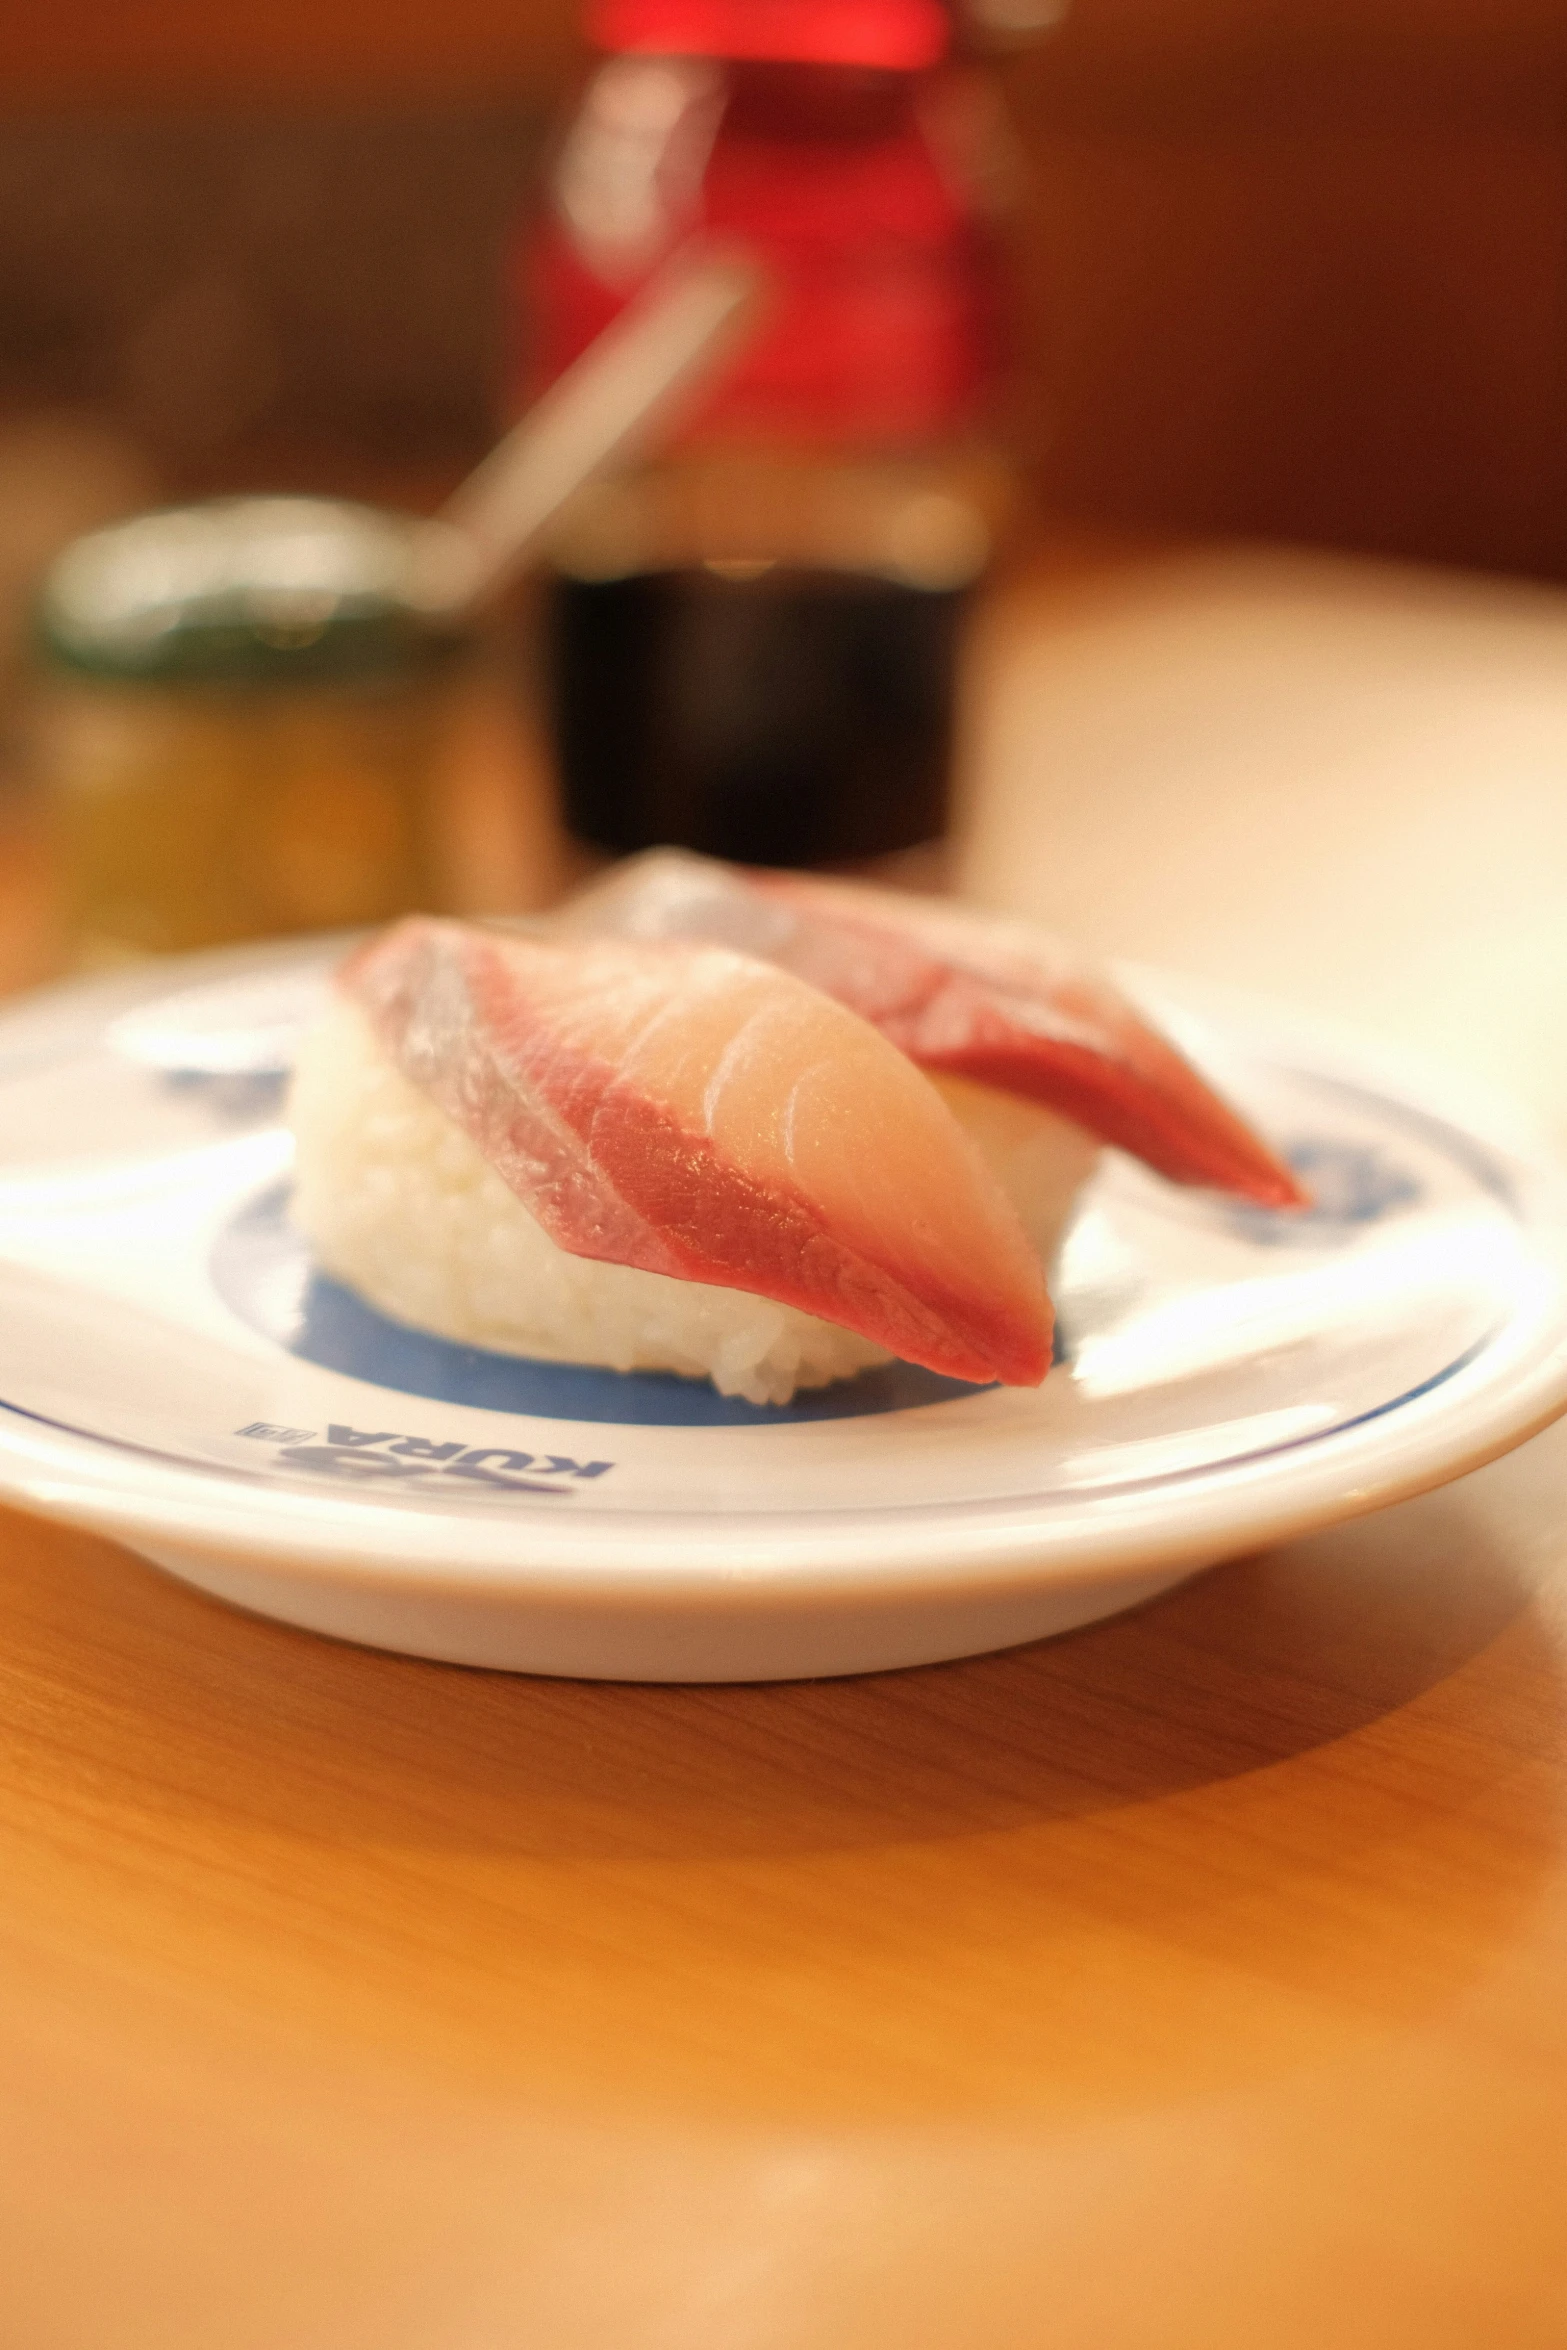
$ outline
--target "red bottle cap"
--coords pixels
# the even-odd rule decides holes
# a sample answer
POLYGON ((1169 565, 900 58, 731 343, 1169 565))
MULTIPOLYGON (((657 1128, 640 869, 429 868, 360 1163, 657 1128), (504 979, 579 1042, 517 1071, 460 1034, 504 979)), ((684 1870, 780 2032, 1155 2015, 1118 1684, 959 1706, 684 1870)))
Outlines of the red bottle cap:
POLYGON ((584 24, 590 41, 604 50, 862 66, 898 71, 919 71, 937 62, 947 47, 950 23, 938 0, 588 0, 584 24))

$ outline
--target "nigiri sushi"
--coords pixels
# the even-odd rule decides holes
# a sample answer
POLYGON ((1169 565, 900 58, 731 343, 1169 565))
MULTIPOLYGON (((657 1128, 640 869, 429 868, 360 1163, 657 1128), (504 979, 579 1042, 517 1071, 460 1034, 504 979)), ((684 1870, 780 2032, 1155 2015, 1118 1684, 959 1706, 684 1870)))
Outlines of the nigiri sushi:
MULTIPOLYGON (((552 917, 557 934, 653 940, 704 939, 774 962, 858 1012, 925 1070, 1032 1105, 1140 1158, 1176 1183, 1216 1187, 1270 1208, 1304 1205, 1304 1195, 1287 1166, 1095 965, 1061 940, 999 917, 872 887, 792 873, 742 869, 680 851, 655 850, 623 863, 552 917)), ((1049 1129, 1041 1129, 1041 1161, 1052 1147, 1049 1129)))
POLYGON ((542 940, 415 916, 355 952, 338 973, 331 1006, 298 1055, 290 1110, 297 1143, 295 1213, 321 1265, 396 1318, 462 1341, 535 1356, 711 1377, 721 1391, 766 1403, 896 1356, 969 1381, 1037 1384, 1050 1364, 1051 1315, 1039 1256, 985 1159, 934 1086, 870 1023, 793 974, 719 946, 606 939, 542 940))

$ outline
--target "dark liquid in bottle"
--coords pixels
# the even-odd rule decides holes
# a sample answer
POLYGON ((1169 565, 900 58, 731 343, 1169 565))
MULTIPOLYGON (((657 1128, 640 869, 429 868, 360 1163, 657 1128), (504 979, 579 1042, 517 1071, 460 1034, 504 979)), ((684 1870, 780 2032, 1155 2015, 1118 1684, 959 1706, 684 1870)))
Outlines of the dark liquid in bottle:
POLYGON ((759 866, 817 864, 875 857, 937 836, 945 822, 957 630, 966 598, 963 589, 928 591, 868 576, 770 567, 754 577, 703 567, 598 581, 557 578, 549 595, 549 682, 568 827, 581 839, 621 853, 668 842, 759 866))

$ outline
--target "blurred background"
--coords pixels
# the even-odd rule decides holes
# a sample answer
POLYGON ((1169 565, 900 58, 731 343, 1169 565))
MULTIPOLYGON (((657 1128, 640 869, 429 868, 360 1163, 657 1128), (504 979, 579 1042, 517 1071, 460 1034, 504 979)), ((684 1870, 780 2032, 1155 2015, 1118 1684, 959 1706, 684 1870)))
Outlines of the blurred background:
MULTIPOLYGON (((1567 565, 1567 456, 1559 424, 1567 382, 1567 20, 1544 0, 1072 0, 991 0, 998 63, 1027 175, 1016 231, 1033 465, 1043 498, 1065 518, 1121 527, 1271 535, 1560 576, 1567 565)), ((573 0, 243 0, 217 11, 196 0, 11 0, 0 92, 0 412, 10 423, 52 410, 114 421, 174 491, 263 482, 442 484, 483 448, 497 417, 504 370, 501 261, 548 123, 583 64, 573 0)))
MULTIPOLYGON (((1001 191, 1007 385, 1002 435, 1015 500, 1001 579, 1066 548, 1127 552, 1258 541, 1556 581, 1567 577, 1567 17, 1543 0, 972 0, 952 12, 955 52, 1000 102, 982 140, 1001 191)), ((29 603, 47 559, 78 532, 151 505, 238 491, 311 491, 430 512, 483 454, 539 370, 537 305, 519 297, 519 257, 592 67, 574 0, 90 0, 11 0, 0 83, 0 713, 10 797, 0 796, 0 986, 62 959, 34 793, 91 813, 90 859, 123 858, 142 821, 103 830, 107 696, 50 733, 29 684, 29 603)), ((437 793, 445 830, 432 868, 374 801, 403 751, 340 731, 297 753, 290 835, 265 853, 287 884, 266 906, 144 935, 155 945, 374 916, 413 896, 473 908, 542 902, 572 869, 552 828, 560 745, 605 707, 602 677, 630 674, 614 622, 669 650, 690 614, 612 613, 592 568, 564 586, 554 656, 581 670, 553 736, 529 684, 543 636, 530 622, 464 705, 464 757, 394 788, 437 793), (384 883, 334 894, 332 876, 381 839, 384 883)), ((1093 684, 1070 706, 1030 702, 997 759, 1060 834, 1098 757, 1105 690, 1093 684), (1087 743, 1078 769, 1047 775, 1032 744, 1073 741, 1087 743)), ((871 610, 858 683, 882 661, 876 720, 944 741, 950 713, 911 700, 908 679, 944 663, 871 610)), ((259 785, 235 779, 263 733, 253 710, 225 742, 231 777, 208 832, 250 857, 259 785)), ((983 895, 1057 912, 1047 888, 1016 883, 1018 822, 987 849, 981 826, 962 878, 983 895)), ((1318 789, 1330 755, 1296 744, 1322 708, 1321 680, 1302 671, 1291 736, 1273 744, 1273 775, 1318 789)), ((127 704, 116 792, 172 772, 168 747, 127 704)), ((697 635, 700 710, 679 723, 710 734, 738 623, 697 635)), ((1148 658, 1147 757, 1170 765, 1169 662, 1148 658)), ((1320 573, 1307 598, 1346 615, 1344 645, 1365 640, 1346 575, 1320 573)), ((191 849, 181 888, 195 904, 207 856, 184 814, 193 797, 156 818, 191 849)), ((1064 677, 1059 612, 1014 670, 1064 677)), ((751 762, 790 698, 778 687, 749 713, 751 762)), ((1438 681, 1452 666, 1436 637, 1396 673, 1438 681)), ((1233 590, 1294 611, 1300 574, 1233 590)), ((798 835, 799 862, 877 844, 798 835)), ((745 562, 711 562, 736 608, 750 595, 745 562)), ((1130 941, 1102 925, 1097 944, 1158 943, 1155 903, 1130 941)), ((1152 803, 1140 752, 1123 752, 1128 792, 1152 803)), ((635 830, 587 824, 599 849, 637 845, 635 830)), ((771 836, 739 829, 729 853, 772 855, 771 836)), ((881 843, 897 849, 931 829, 912 812, 881 843)), ((795 765, 820 764, 836 708, 795 765)), ((1188 711, 1188 758, 1214 752, 1188 711)), ((622 772, 619 740, 588 750, 622 772)))

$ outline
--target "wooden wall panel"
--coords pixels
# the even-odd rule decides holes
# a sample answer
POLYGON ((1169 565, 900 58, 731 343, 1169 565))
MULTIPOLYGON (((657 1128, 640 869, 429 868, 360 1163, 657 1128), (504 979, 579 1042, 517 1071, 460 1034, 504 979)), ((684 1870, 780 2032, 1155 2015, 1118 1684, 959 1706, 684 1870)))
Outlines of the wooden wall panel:
POLYGON ((1049 496, 1066 511, 1112 521, 1186 529, 1254 531, 1523 569, 1558 569, 1567 551, 1567 149, 1526 129, 1395 129, 1382 134, 1224 129, 1202 136, 1058 135, 1035 142, 1032 198, 1023 225, 1033 423, 1049 496))
MULTIPOLYGON (((226 0, 67 0, 8 0, 0 42, 0 89, 14 97, 71 102, 85 97, 165 99, 198 93, 341 93, 346 89, 420 91, 529 86, 560 72, 575 52, 578 0, 226 0)), ((1373 52, 1417 57, 1562 47, 1565 29, 1558 0, 1179 0, 1068 0, 1051 46, 1076 71, 1204 70, 1215 64, 1276 56, 1341 58, 1373 52)))
POLYGON ((202 95, 228 98, 479 95, 531 92, 567 73, 578 52, 576 0, 223 0, 80 0, 62 8, 41 0, 8 0, 0 43, 0 94, 15 101, 76 103, 85 100, 159 103, 202 95))

